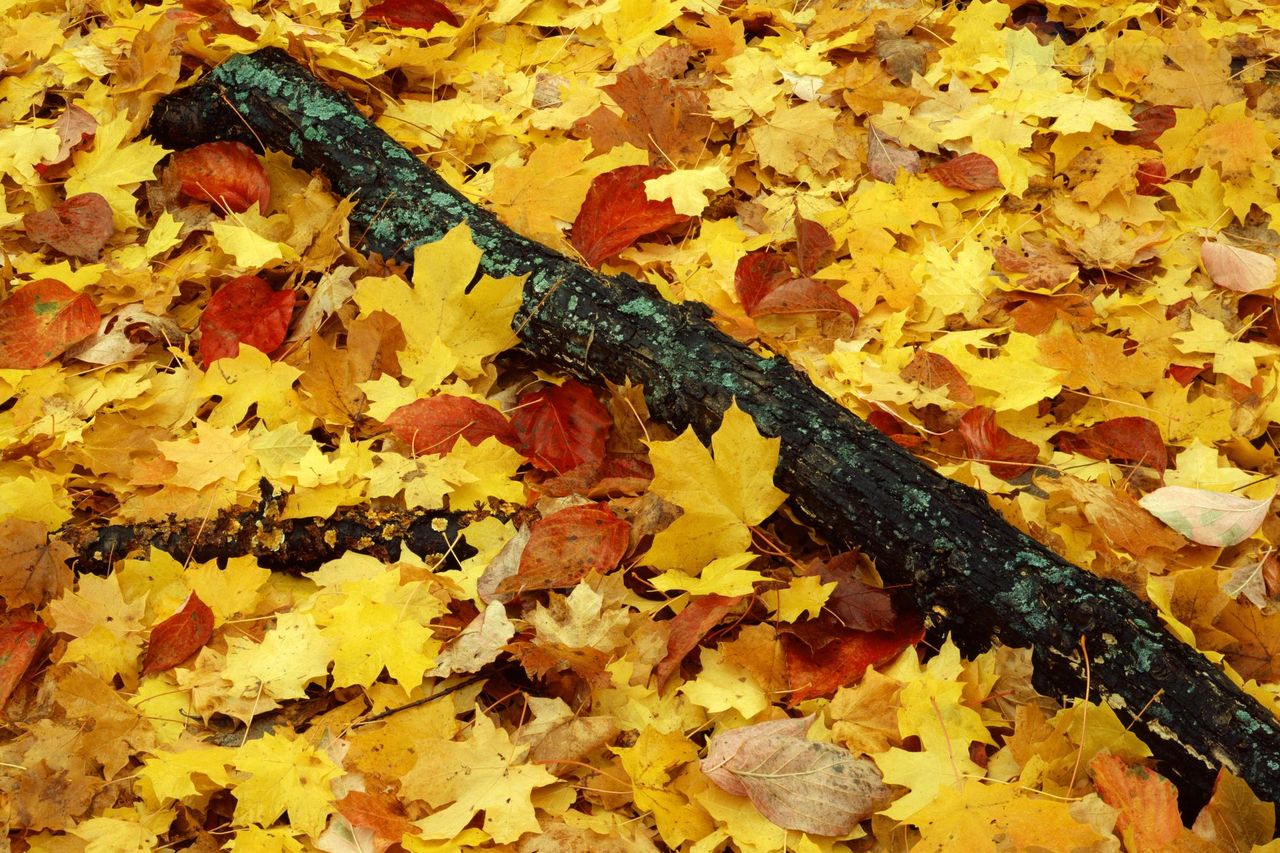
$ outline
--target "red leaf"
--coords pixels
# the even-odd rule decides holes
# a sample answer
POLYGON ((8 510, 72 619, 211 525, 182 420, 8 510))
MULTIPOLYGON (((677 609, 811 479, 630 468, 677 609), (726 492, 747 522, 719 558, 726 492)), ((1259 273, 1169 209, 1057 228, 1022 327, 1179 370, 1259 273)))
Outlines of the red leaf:
POLYGON ((26 285, 0 303, 0 369, 35 369, 51 361, 73 344, 96 332, 101 315, 88 296, 76 293, 60 281, 52 279, 42 279, 26 285))
POLYGON ((593 498, 600 498, 617 494, 638 494, 643 492, 653 478, 653 468, 648 462, 640 459, 610 456, 599 462, 584 463, 558 476, 550 478, 536 485, 537 490, 544 495, 559 497, 575 494, 593 498))
POLYGON ((384 792, 374 793, 351 789, 345 797, 334 804, 340 814, 354 827, 365 827, 374 833, 374 850, 385 850, 394 845, 399 849, 399 843, 406 834, 419 834, 420 830, 409 819, 403 805, 397 797, 384 792))
POLYGON ((923 436, 908 432, 905 424, 892 414, 880 409, 876 409, 869 413, 866 419, 868 423, 900 446, 908 449, 923 444, 924 440, 923 436))
POLYGON ((447 394, 438 394, 401 407, 390 414, 384 422, 401 440, 411 445, 415 454, 446 454, 452 449, 458 439, 462 438, 472 445, 478 445, 491 436, 514 448, 518 442, 515 431, 502 413, 493 407, 473 399, 447 394))
POLYGON ((0 708, 4 707, 15 688, 34 659, 46 628, 42 623, 34 621, 20 621, 0 629, 0 708))
POLYGON ((862 558, 858 552, 845 552, 817 565, 818 575, 823 583, 837 582, 837 586, 823 607, 844 627, 860 631, 879 631, 892 629, 897 623, 898 615, 893 605, 890 593, 882 588, 870 586, 859 579, 853 574, 862 558))
POLYGON ((367 8, 361 17, 382 21, 389 25, 400 27, 413 27, 429 30, 437 23, 444 22, 454 26, 459 26, 459 19, 448 7, 436 0, 387 0, 367 8))
POLYGON ((585 385, 572 379, 558 385, 522 394, 510 422, 518 438, 518 449, 539 469, 563 473, 587 462, 598 462, 604 459, 606 441, 612 422, 608 411, 585 385))
POLYGON ((963 416, 957 428, 965 443, 971 459, 987 463, 995 476, 1008 480, 1016 477, 1026 471, 1038 456, 1038 448, 1034 443, 1015 436, 997 425, 993 411, 980 406, 972 409, 963 416))
POLYGON ((524 548, 517 573, 501 582, 496 590, 500 593, 518 593, 524 591, 573 586, 591 571, 605 573, 616 567, 629 546, 630 524, 616 516, 602 503, 567 508, 541 519, 532 525, 529 539, 524 548))
POLYGON ((1156 196, 1164 192, 1159 188, 1168 181, 1166 168, 1160 160, 1152 160, 1140 163, 1136 169, 1137 187, 1136 192, 1140 195, 1156 196))
POLYGON ((142 669, 142 675, 163 671, 173 668, 200 650, 211 638, 214 625, 214 612, 193 591, 178 612, 154 627, 151 631, 142 669))
POLYGON ((657 681, 657 688, 660 692, 672 674, 677 670, 684 659, 736 604, 742 600, 741 596, 728 597, 715 594, 710 594, 697 597, 671 620, 666 654, 654 670, 657 681))
POLYGON ((1154 105, 1133 116, 1137 127, 1131 131, 1117 131, 1113 133, 1113 139, 1122 144, 1139 146, 1157 150, 1161 150, 1156 141, 1161 134, 1176 125, 1176 114, 1173 106, 1163 105, 1154 105))
POLYGON ((735 288, 739 301, 748 315, 754 316, 757 305, 766 295, 793 276, 789 265, 782 256, 768 250, 762 249, 750 253, 740 258, 735 270, 735 288))
POLYGON ((993 160, 985 155, 974 153, 961 155, 929 170, 929 175, 944 186, 967 191, 978 191, 991 189, 1003 186, 998 174, 996 165, 993 160))
POLYGON ((853 305, 838 295, 828 284, 809 278, 800 278, 788 281, 775 288, 758 301, 751 316, 828 312, 845 313, 857 320, 858 312, 853 305))
POLYGON ((1209 365, 1192 366, 1186 365, 1171 364, 1166 370, 1166 374, 1175 379, 1178 383, 1184 387, 1188 386, 1194 380, 1208 369, 1209 365))
POLYGON ((1089 770, 1100 797, 1108 804, 1120 812, 1116 822, 1116 830, 1132 840, 1132 850, 1171 850, 1184 831, 1177 803, 1177 791, 1169 780, 1142 766, 1129 766, 1117 756, 1105 752, 1098 755, 1090 762, 1089 770))
POLYGON ((243 212, 257 202, 260 212, 265 213, 270 203, 270 185, 265 168, 255 153, 244 143, 223 141, 204 144, 173 154, 172 164, 181 183, 182 194, 194 199, 221 205, 234 212, 243 212))
POLYGON ((1126 461, 1148 466, 1163 474, 1168 464, 1167 451, 1158 426, 1148 419, 1136 416, 1126 416, 1103 421, 1075 434, 1060 433, 1053 438, 1060 449, 1071 452, 1078 452, 1093 458, 1126 461))
POLYGON ((106 242, 114 232, 111 207, 104 197, 96 193, 86 193, 74 196, 59 204, 45 210, 24 215, 23 226, 28 236, 37 241, 47 244, 64 255, 89 260, 96 260, 106 242))
POLYGON ((824 620, 798 625, 782 636, 790 692, 787 699, 789 705, 794 706, 807 699, 831 695, 839 688, 860 680, 868 666, 876 666, 890 661, 906 648, 919 642, 925 636, 921 621, 913 616, 900 617, 893 630, 868 632, 852 630, 824 620), (813 626, 811 630, 820 640, 811 645, 803 633, 805 624, 813 626))
POLYGON ((797 243, 797 258, 798 268, 802 276, 811 276, 830 263, 834 256, 835 242, 826 229, 816 221, 808 220, 796 214, 797 243))
POLYGON ((200 318, 200 352, 203 366, 207 369, 216 359, 236 356, 241 342, 266 353, 275 350, 284 340, 292 316, 295 294, 292 290, 274 291, 266 281, 254 275, 244 275, 227 282, 213 295, 200 318))
POLYGON ((571 242, 589 266, 595 267, 634 243, 639 238, 667 227, 687 221, 689 217, 676 213, 670 200, 652 201, 645 194, 644 182, 669 173, 669 169, 640 165, 620 167, 597 176, 592 182, 582 206, 573 224, 571 242))

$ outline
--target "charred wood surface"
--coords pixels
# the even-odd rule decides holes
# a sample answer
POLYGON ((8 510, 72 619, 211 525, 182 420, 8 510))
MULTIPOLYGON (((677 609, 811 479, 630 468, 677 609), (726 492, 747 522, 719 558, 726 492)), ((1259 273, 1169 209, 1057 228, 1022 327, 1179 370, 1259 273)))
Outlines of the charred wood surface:
POLYGON ((834 542, 864 550, 890 583, 909 584, 926 616, 973 654, 997 638, 1009 645, 1033 647, 1037 686, 1054 697, 1083 696, 1089 670, 1090 698, 1104 700, 1142 735, 1180 788, 1185 808, 1205 800, 1219 766, 1228 767, 1267 800, 1280 800, 1280 728, 1271 712, 1236 687, 1216 666, 1166 632, 1154 610, 1119 585, 1081 570, 1005 523, 983 494, 937 475, 825 395, 781 358, 762 358, 714 329, 703 306, 671 304, 628 275, 603 276, 513 232, 454 191, 435 173, 366 118, 346 96, 323 84, 281 50, 271 49, 231 58, 196 85, 160 102, 151 129, 162 143, 178 148, 216 139, 233 139, 290 153, 301 167, 324 173, 337 193, 354 197, 353 231, 367 251, 411 262, 413 249, 466 220, 484 254, 481 271, 493 276, 528 275, 515 327, 526 349, 584 378, 643 383, 651 413, 678 429, 690 424, 704 438, 713 432, 733 398, 754 417, 761 432, 783 440, 777 481, 808 521, 834 542))

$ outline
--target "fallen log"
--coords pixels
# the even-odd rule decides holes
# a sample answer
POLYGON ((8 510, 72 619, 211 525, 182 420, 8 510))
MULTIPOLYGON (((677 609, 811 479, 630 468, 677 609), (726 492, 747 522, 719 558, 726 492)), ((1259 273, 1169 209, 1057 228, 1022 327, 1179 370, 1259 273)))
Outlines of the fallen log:
POLYGON ((200 562, 252 555, 263 568, 294 573, 310 571, 350 550, 388 562, 398 561, 405 547, 420 557, 439 556, 447 567, 454 567, 477 552, 465 539, 466 527, 489 516, 519 521, 534 514, 511 508, 512 512, 424 510, 392 508, 342 507, 327 518, 282 518, 283 496, 263 481, 261 501, 252 509, 226 511, 206 519, 169 518, 146 523, 132 524, 79 523, 62 528, 55 535, 75 552, 73 567, 79 573, 106 573, 115 561, 131 553, 155 546, 179 559, 200 562))
POLYGON ((1035 685, 1048 695, 1101 698, 1143 737, 1179 788, 1185 815, 1206 800, 1219 767, 1227 767, 1267 801, 1280 800, 1280 726, 1270 711, 1239 689, 1219 668, 1164 630, 1155 611, 1118 584, 1083 571, 1004 522, 982 493, 939 476, 815 388, 782 358, 763 358, 714 329, 703 305, 667 303, 650 287, 626 275, 604 276, 514 233, 449 187, 440 177, 363 116, 347 97, 321 83, 280 49, 233 57, 192 86, 160 102, 150 131, 170 148, 226 138, 290 153, 302 168, 323 172, 337 193, 355 199, 352 226, 366 250, 408 262, 416 245, 438 239, 465 219, 484 254, 480 270, 493 277, 528 274, 515 328, 525 349, 584 378, 642 383, 651 414, 677 428, 691 425, 705 440, 735 398, 764 434, 781 438, 781 460, 776 479, 799 513, 835 543, 863 550, 891 583, 909 585, 930 623, 951 633, 965 652, 977 653, 994 639, 1034 649, 1035 685))

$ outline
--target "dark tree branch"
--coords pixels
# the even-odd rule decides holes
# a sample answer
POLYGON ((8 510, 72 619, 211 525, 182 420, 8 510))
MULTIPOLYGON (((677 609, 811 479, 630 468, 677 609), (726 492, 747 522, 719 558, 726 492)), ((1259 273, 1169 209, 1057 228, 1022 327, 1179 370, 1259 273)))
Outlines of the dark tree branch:
POLYGON ((508 230, 490 214, 466 201, 413 155, 364 118, 350 99, 322 84, 279 49, 231 58, 197 85, 160 102, 151 129, 164 144, 179 147, 214 139, 234 139, 287 151, 305 168, 323 171, 338 194, 354 196, 353 227, 367 250, 410 262, 414 246, 436 239, 465 219, 484 254, 481 271, 492 276, 529 275, 515 326, 525 348, 585 378, 643 382, 651 413, 678 428, 691 424, 704 438, 714 430, 734 397, 764 433, 783 439, 777 482, 814 526, 834 541, 866 552, 890 582, 911 585, 923 612, 973 654, 997 637, 1008 645, 1033 647, 1037 686, 1052 696, 1080 696, 1086 691, 1082 645, 1088 649, 1092 689, 1143 736, 1192 807, 1206 798, 1219 766, 1228 767, 1268 801, 1280 800, 1280 729, 1273 714, 1239 689, 1218 668, 1164 630, 1155 611, 1115 583, 1084 572, 1005 523, 980 492, 940 477, 823 394, 781 358, 764 359, 713 329, 702 306, 668 304, 650 288, 625 275, 606 278, 508 230))

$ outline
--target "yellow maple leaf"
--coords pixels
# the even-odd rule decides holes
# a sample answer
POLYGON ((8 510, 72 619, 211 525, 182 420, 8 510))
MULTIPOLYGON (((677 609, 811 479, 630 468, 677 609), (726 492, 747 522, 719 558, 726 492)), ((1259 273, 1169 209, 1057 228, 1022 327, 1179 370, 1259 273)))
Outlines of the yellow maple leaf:
POLYGON ((303 698, 307 685, 313 681, 326 679, 333 656, 333 641, 321 633, 312 614, 288 612, 277 617, 276 623, 259 644, 241 636, 228 639, 226 661, 221 673, 222 681, 230 684, 220 692, 233 703, 246 697, 258 705, 259 712, 276 707, 276 700, 303 698))
MULTIPOLYGON (((357 563, 367 567, 364 578, 343 581, 339 595, 320 595, 315 612, 322 634, 333 643, 333 686, 371 685, 385 667, 393 679, 409 692, 421 684, 425 672, 432 667, 441 644, 433 635, 429 624, 444 612, 445 606, 425 590, 423 580, 404 582, 400 568, 387 569, 373 557, 347 552, 336 563, 357 563)), ((326 575, 318 573, 310 576, 322 582, 326 575)), ((331 570, 332 562, 321 571, 331 570)))
POLYGON ((235 750, 234 763, 236 771, 249 775, 247 779, 234 784, 233 791, 237 801, 233 819, 239 825, 256 824, 267 828, 287 810, 292 828, 315 838, 323 831, 326 819, 333 810, 334 796, 330 783, 342 775, 342 771, 327 754, 300 738, 272 732, 260 738, 250 740, 235 750))
POLYGON ((222 398, 207 419, 212 426, 233 427, 244 419, 250 406, 254 406, 258 416, 269 430, 301 416, 300 399, 293 386, 303 371, 285 362, 274 362, 264 353, 252 346, 241 343, 237 357, 217 359, 195 386, 195 394, 222 398))
POLYGON ((944 788, 931 806, 915 815, 911 822, 921 829, 921 840, 912 850, 924 853, 942 853, 962 848, 972 850, 998 850, 1002 842, 1014 849, 1028 849, 1040 846, 1052 839, 1051 850, 1095 849, 1107 841, 1094 827, 1076 820, 1071 810, 1072 803, 1064 800, 1052 800, 1009 784, 1000 785, 970 780, 959 790, 944 788))
POLYGON ((74 152, 64 191, 68 197, 84 193, 96 192, 104 197, 111 206, 115 223, 118 228, 138 227, 141 223, 137 216, 135 192, 142 182, 155 179, 155 166, 169 151, 146 138, 130 142, 125 141, 133 123, 126 114, 121 114, 98 126, 92 147, 74 152))
POLYGON ((664 592, 679 590, 694 595, 717 594, 727 596, 751 595, 755 583, 766 579, 758 572, 746 570, 745 566, 757 559, 757 555, 747 552, 715 559, 706 565, 695 578, 684 571, 673 570, 660 573, 650 581, 654 589, 664 592))
POLYGON ((710 817, 701 807, 673 785, 674 771, 698 758, 698 750, 681 731, 665 732, 646 726, 631 747, 611 747, 632 782, 634 803, 636 808, 653 813, 663 840, 670 849, 678 849, 688 841, 702 839, 713 829, 710 817))
POLYGON ((729 182, 720 165, 713 164, 697 168, 676 170, 644 182, 646 197, 652 200, 671 200, 676 213, 692 216, 699 216, 710 202, 707 192, 713 194, 729 189, 729 182))
POLYGON ((733 403, 714 436, 710 453, 689 428, 672 441, 650 443, 650 458, 656 472, 650 490, 681 507, 685 514, 656 536, 644 560, 659 569, 680 569, 695 574, 717 558, 744 553, 751 543, 750 525, 759 524, 781 505, 787 496, 773 485, 773 476, 778 460, 780 440, 763 438, 750 417, 733 403))
POLYGON ((439 241, 419 246, 415 252, 412 288, 399 277, 366 277, 358 283, 354 297, 363 317, 382 309, 401 321, 407 342, 400 361, 405 374, 414 380, 419 391, 431 390, 438 381, 433 369, 428 376, 417 365, 439 362, 439 341, 450 353, 449 371, 466 380, 480 376, 482 361, 514 345, 518 339, 512 329, 512 321, 521 299, 523 277, 495 279, 485 275, 472 287, 482 252, 473 243, 469 227, 464 223, 454 228, 439 241))
POLYGON ((464 741, 435 741, 420 750, 419 761, 402 779, 402 788, 409 797, 426 800, 433 807, 446 806, 415 823, 423 840, 449 840, 458 835, 479 812, 484 811, 482 827, 497 844, 509 844, 529 832, 537 832, 541 829, 530 797, 534 789, 557 783, 558 779, 541 766, 525 763, 529 747, 513 744, 508 733, 497 726, 481 708, 475 710, 475 724, 464 741))
POLYGON ((233 429, 219 428, 202 421, 196 423, 194 440, 184 438, 155 443, 163 456, 177 465, 177 470, 168 480, 168 484, 198 490, 223 480, 235 484, 246 467, 248 459, 247 450, 252 437, 246 433, 238 435, 233 429))

